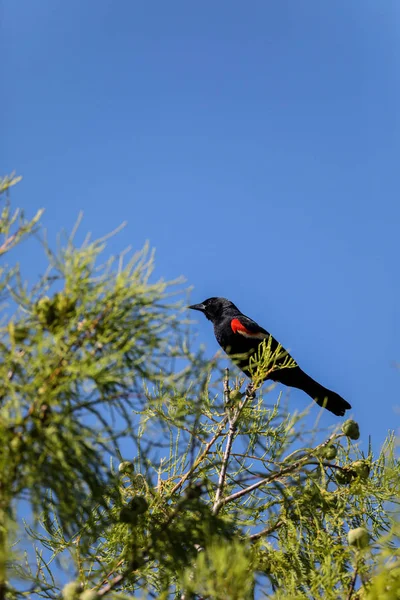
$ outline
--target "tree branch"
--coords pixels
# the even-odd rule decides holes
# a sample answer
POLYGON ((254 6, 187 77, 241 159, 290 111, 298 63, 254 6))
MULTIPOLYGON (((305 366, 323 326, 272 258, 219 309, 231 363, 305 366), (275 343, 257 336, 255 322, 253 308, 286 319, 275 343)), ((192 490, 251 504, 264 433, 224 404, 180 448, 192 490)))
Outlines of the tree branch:
POLYGON ((351 600, 351 598, 355 589, 355 586, 358 574, 358 564, 356 564, 355 567, 354 574, 351 581, 350 586, 346 600, 351 600))
POLYGON ((252 541, 255 541, 262 537, 269 535, 282 526, 285 523, 281 520, 278 520, 273 526, 266 528, 261 531, 254 534, 250 535, 248 539, 252 541))
MULTIPOLYGON (((215 500, 212 511, 216 516, 223 505, 221 499, 225 483, 227 469, 232 447, 236 434, 236 425, 243 409, 249 400, 254 397, 253 388, 249 386, 246 391, 244 399, 238 407, 234 410, 233 415, 228 414, 229 423, 230 425, 220 473, 215 500)), ((229 395, 230 391, 229 386, 229 368, 225 369, 224 390, 225 404, 229 404, 229 395)), ((229 411, 228 406, 226 411, 229 411)))
POLYGON ((224 505, 231 501, 236 500, 262 486, 272 482, 299 469, 302 465, 309 464, 309 459, 314 456, 315 452, 319 449, 324 447, 332 441, 332 439, 339 437, 337 434, 332 434, 329 438, 296 462, 291 464, 287 467, 281 469, 277 472, 273 473, 259 481, 245 488, 240 490, 221 500, 219 504, 224 505))
POLYGON ((193 464, 189 470, 185 473, 171 491, 171 495, 177 492, 185 482, 191 476, 208 453, 211 447, 220 436, 222 431, 226 424, 228 420, 228 416, 225 416, 218 426, 218 428, 216 432, 212 438, 207 444, 205 448, 201 454, 193 464))

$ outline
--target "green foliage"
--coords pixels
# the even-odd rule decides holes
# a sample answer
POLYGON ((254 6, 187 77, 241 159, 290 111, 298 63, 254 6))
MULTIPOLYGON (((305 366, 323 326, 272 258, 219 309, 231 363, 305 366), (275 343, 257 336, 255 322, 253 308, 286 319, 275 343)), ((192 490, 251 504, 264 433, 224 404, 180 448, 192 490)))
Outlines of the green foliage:
MULTIPOLYGON (((391 433, 380 453, 363 456, 355 442, 360 434, 358 424, 351 420, 328 435, 304 428, 304 414, 290 414, 278 401, 271 405, 272 387, 260 392, 258 374, 288 363, 281 350, 265 346, 256 363, 253 389, 242 390, 243 380, 230 381, 217 362, 193 350, 183 307, 172 295, 184 293, 178 282, 154 281, 153 256, 147 247, 130 257, 125 253, 104 260, 107 240, 86 241, 78 248, 72 234, 54 251, 42 240, 49 267, 38 281, 26 283, 19 267, 3 267, 0 284, 3 300, 0 328, 0 598, 70 598, 76 600, 140 598, 238 600, 263 596, 278 599, 399 598, 398 505, 400 494, 400 467, 394 453, 395 441, 391 433), (19 516, 23 507, 25 523, 19 516)), ((16 222, 8 200, 2 223, 3 247, 7 252, 33 231, 41 234, 37 219, 16 222)), ((5 191, 15 180, 7 177, 0 182, 5 191)))
POLYGON ((253 597, 253 562, 250 549, 238 541, 223 544, 211 541, 205 550, 200 552, 193 563, 193 567, 185 571, 182 581, 182 586, 188 597, 196 597, 200 596, 210 598, 221 599, 228 598, 232 600, 245 600, 253 597))
POLYGON ((266 376, 278 368, 292 368, 297 366, 296 362, 289 356, 287 352, 279 343, 276 348, 272 348, 272 337, 270 336, 265 340, 263 340, 259 347, 257 356, 250 356, 250 363, 249 368, 255 388, 259 388, 263 383, 266 376))

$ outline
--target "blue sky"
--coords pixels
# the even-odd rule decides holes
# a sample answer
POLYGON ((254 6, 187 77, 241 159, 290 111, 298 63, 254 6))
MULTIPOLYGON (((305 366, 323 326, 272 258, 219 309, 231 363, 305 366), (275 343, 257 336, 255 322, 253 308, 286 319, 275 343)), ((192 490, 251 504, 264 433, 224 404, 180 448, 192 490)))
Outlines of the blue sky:
MULTIPOLYGON (((128 245, 140 248, 147 238, 157 250, 157 274, 170 279, 182 274, 193 287, 193 303, 214 295, 225 295, 277 337, 291 351, 305 371, 349 400, 365 441, 370 433, 378 446, 389 428, 398 428, 400 373, 394 363, 400 362, 399 193, 400 122, 400 4, 396 1, 342 0, 332 3, 310 0, 306 2, 138 2, 99 0, 95 3, 28 0, 2 3, 1 57, 1 173, 15 170, 25 178, 11 197, 30 214, 43 205, 46 210, 43 220, 52 239, 61 228, 71 229, 81 208, 85 212, 81 230, 99 237, 127 219, 129 225, 110 245, 110 253, 128 245)), ((199 314, 198 335, 213 355, 217 347, 210 325, 199 314)), ((26 273, 39 274, 40 258, 25 255, 26 273)), ((294 390, 291 395, 292 408, 308 403, 306 395, 294 390)), ((321 424, 332 425, 337 418, 325 412, 321 424)))

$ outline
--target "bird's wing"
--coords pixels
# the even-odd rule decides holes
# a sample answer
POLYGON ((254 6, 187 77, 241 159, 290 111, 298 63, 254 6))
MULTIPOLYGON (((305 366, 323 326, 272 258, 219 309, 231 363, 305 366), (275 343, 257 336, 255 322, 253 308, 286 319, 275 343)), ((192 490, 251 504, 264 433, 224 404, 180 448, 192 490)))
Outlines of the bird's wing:
POLYGON ((254 321, 244 315, 235 316, 230 322, 231 328, 234 333, 242 336, 249 339, 255 339, 262 340, 268 337, 269 333, 254 321))

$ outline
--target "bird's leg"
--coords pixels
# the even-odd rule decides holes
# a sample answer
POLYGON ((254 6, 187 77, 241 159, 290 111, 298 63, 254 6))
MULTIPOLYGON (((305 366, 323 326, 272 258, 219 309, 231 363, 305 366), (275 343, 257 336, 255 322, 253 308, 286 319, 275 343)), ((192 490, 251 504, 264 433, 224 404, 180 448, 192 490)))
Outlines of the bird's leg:
POLYGON ((245 394, 250 400, 255 398, 256 397, 256 393, 255 391, 253 382, 251 382, 247 385, 245 394))

